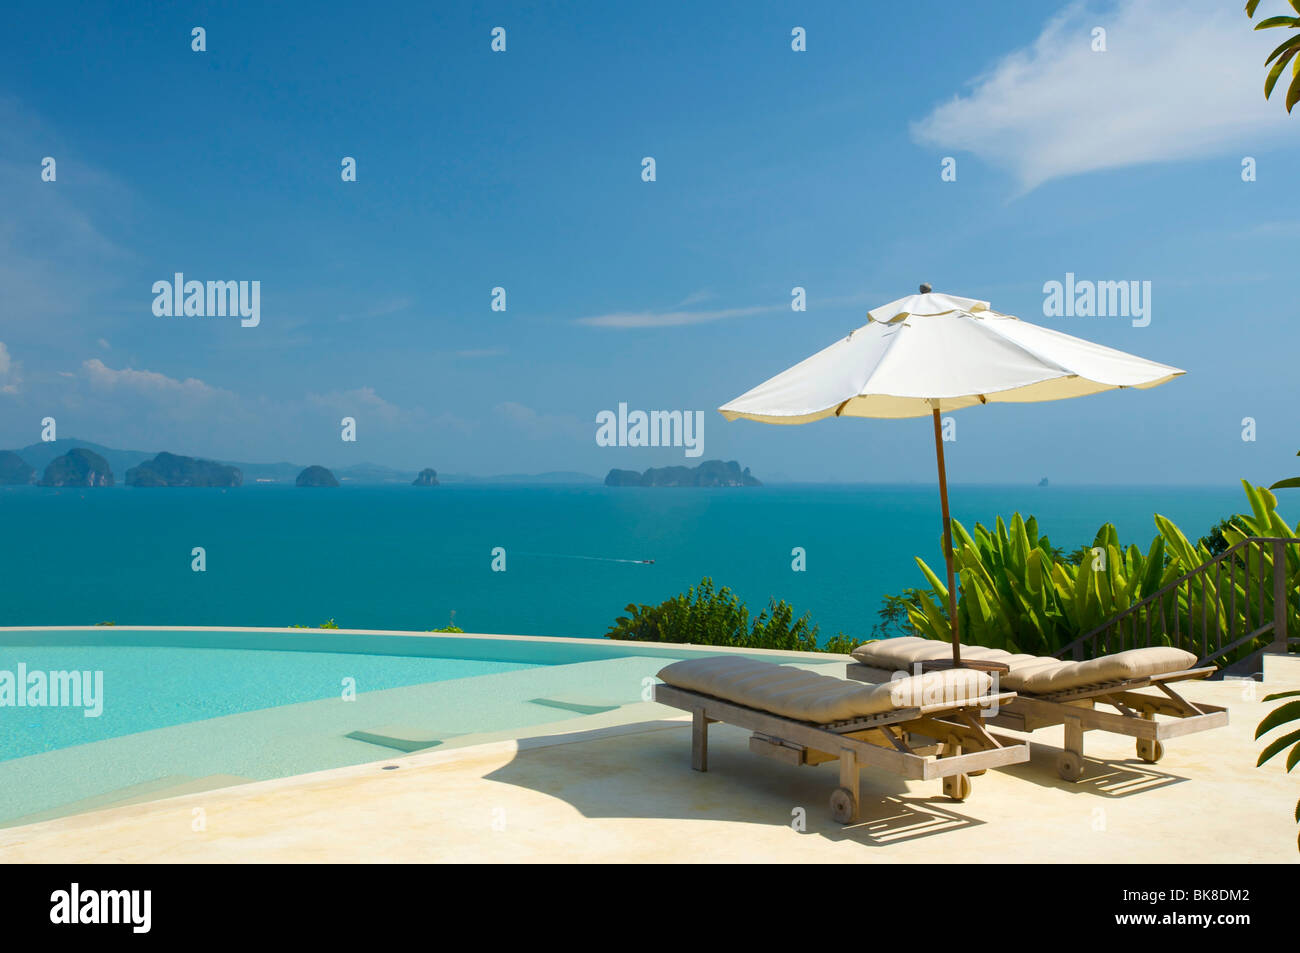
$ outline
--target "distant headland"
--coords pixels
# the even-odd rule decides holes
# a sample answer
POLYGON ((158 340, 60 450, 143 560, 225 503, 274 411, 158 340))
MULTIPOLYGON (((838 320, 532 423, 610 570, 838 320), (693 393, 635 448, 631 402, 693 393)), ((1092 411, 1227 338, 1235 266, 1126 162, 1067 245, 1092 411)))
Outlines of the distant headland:
POLYGON ((21 457, 12 451, 0 451, 0 485, 28 485, 36 482, 36 470, 21 457))
POLYGON ((296 487, 336 487, 340 485, 338 480, 330 470, 322 466, 313 465, 304 469, 297 477, 295 483, 296 487))
MULTIPOLYGON (((205 487, 294 486, 305 465, 290 462, 258 463, 187 456, 178 453, 116 449, 78 438, 61 438, 11 450, 0 450, 0 486, 28 486, 36 483, 52 462, 75 450, 85 450, 104 462, 87 468, 86 479, 92 468, 96 474, 96 486, 123 485, 98 478, 102 475, 125 474, 124 485, 138 488, 172 486, 205 487)), ((447 484, 547 485, 596 485, 602 481, 597 475, 573 471, 479 475, 437 471, 432 468, 402 469, 371 463, 360 463, 328 468, 342 486, 437 486, 447 484)), ((78 466, 65 462, 51 476, 60 486, 79 485, 65 481, 78 478, 78 466)))
POLYGON ((47 487, 101 487, 114 485, 114 477, 106 460, 100 455, 88 449, 82 448, 74 448, 64 455, 53 459, 46 467, 39 485, 47 487))
POLYGON ((642 473, 630 470, 612 469, 605 478, 604 485, 618 487, 634 486, 643 487, 752 487, 763 486, 760 481, 752 476, 748 467, 742 470, 737 461, 712 460, 703 462, 696 467, 674 466, 648 469, 642 473))
POLYGON ((125 481, 128 486, 143 487, 236 487, 243 484, 243 476, 239 468, 206 460, 161 452, 153 459, 126 470, 125 481))

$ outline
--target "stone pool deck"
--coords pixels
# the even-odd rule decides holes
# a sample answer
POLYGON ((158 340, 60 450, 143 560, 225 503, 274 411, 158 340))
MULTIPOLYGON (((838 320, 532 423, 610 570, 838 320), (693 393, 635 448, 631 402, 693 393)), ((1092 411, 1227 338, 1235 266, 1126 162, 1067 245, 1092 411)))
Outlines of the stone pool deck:
POLYGON ((972 798, 960 804, 941 797, 938 782, 908 782, 869 768, 862 773, 862 819, 848 828, 831 822, 826 802, 837 781, 834 765, 795 769, 750 754, 746 732, 722 724, 711 727, 709 773, 689 770, 690 725, 673 710, 642 702, 527 730, 530 737, 435 750, 321 772, 201 792, 0 830, 0 861, 9 862, 745 862, 951 863, 955 857, 968 862, 1151 863, 1296 863, 1296 827, 1293 816, 1300 780, 1276 762, 1257 769, 1254 726, 1274 704, 1261 702, 1268 692, 1300 689, 1296 659, 1275 662, 1263 685, 1236 681, 1183 683, 1188 699, 1228 706, 1232 722, 1225 728, 1173 740, 1159 765, 1137 761, 1132 740, 1089 731, 1084 779, 1075 785, 1058 779, 1053 762, 1062 742, 1060 727, 1033 735, 1031 762, 974 778, 972 798), (806 831, 795 830, 790 822, 799 809, 806 811, 806 831))

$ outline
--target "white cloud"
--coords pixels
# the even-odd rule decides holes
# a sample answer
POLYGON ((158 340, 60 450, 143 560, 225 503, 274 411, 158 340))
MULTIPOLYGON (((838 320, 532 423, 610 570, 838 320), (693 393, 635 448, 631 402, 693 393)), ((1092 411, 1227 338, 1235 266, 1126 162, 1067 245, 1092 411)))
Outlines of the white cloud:
POLYGON ((1049 22, 1032 46, 1004 56, 991 70, 973 81, 971 91, 939 106, 912 127, 913 137, 926 145, 974 155, 1010 170, 1025 192, 1053 178, 1138 164, 1239 153, 1248 154, 1265 139, 1295 131, 1275 95, 1271 103, 1263 99, 1264 59, 1280 37, 1254 31, 1240 4, 1209 0, 1188 0, 1173 6, 1163 0, 1123 0, 1104 10, 1075 3, 1049 22), (1106 29, 1107 52, 1091 51, 1093 28, 1106 29))
POLYGON ((132 196, 116 179, 78 157, 84 150, 72 145, 15 98, 0 93, 0 289, 0 321, 26 321, 37 327, 51 327, 58 336, 67 335, 67 318, 73 317, 84 327, 84 313, 121 286, 120 265, 131 256, 99 229, 99 222, 131 220, 132 196), (57 180, 42 182, 42 159, 47 156, 56 159, 57 180))
POLYGON ((90 383, 99 387, 121 389, 144 395, 175 397, 179 395, 191 397, 207 398, 219 394, 219 390, 196 378, 177 379, 155 371, 128 369, 115 370, 109 367, 96 357, 83 362, 82 366, 90 383))
POLYGON ((366 416, 389 425, 397 424, 402 417, 403 412, 399 407, 379 396, 373 387, 364 386, 346 391, 335 391, 324 394, 309 394, 307 399, 311 404, 350 416, 366 416))
POLYGON ((775 311, 789 305, 771 305, 767 306, 713 310, 691 310, 623 312, 616 312, 577 319, 576 323, 591 326, 622 328, 662 327, 691 325, 775 311))
POLYGON ((19 373, 19 366, 12 358, 4 342, 0 342, 0 394, 17 394, 21 379, 19 373))
POLYGON ((505 419, 525 432, 529 437, 542 439, 554 437, 581 438, 591 438, 595 432, 594 423, 589 425, 572 415, 554 415, 541 413, 530 407, 516 402, 507 401, 497 405, 496 410, 505 419))

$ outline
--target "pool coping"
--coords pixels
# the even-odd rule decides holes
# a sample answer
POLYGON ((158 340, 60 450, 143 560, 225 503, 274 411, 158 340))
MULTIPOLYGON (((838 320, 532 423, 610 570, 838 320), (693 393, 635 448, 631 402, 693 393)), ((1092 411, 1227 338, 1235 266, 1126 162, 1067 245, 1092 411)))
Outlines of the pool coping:
MULTIPOLYGON (((456 641, 517 643, 521 645, 570 645, 599 653, 607 652, 609 657, 622 657, 629 653, 653 657, 678 657, 682 655, 727 654, 753 655, 802 661, 817 660, 829 663, 850 661, 850 656, 838 653, 753 648, 685 643, 609 639, 601 637, 538 636, 480 633, 448 633, 413 630, 335 629, 282 627, 138 625, 116 624, 111 626, 93 625, 0 626, 0 634, 55 632, 80 632, 107 635, 113 632, 177 632, 255 634, 285 636, 292 638, 312 636, 366 636, 415 639, 434 645, 456 641)), ((330 648, 322 647, 314 650, 328 652, 330 648)))

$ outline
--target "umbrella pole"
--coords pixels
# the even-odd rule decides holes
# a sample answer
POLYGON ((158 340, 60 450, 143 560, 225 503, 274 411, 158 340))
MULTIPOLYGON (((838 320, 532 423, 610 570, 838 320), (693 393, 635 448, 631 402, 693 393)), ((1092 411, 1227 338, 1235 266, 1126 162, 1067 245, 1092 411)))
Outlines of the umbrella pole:
POLYGON ((958 619, 956 590, 954 580, 954 555, 952 543, 951 524, 946 479, 946 473, 940 413, 936 400, 933 411, 933 417, 937 463, 944 533, 944 551, 947 573, 948 596, 952 635, 952 655, 954 667, 961 667, 959 626, 958 619))

